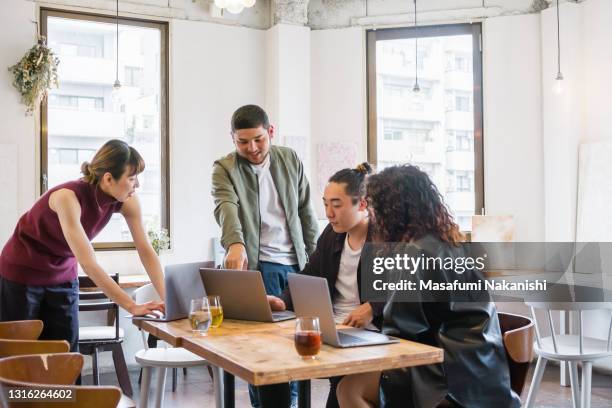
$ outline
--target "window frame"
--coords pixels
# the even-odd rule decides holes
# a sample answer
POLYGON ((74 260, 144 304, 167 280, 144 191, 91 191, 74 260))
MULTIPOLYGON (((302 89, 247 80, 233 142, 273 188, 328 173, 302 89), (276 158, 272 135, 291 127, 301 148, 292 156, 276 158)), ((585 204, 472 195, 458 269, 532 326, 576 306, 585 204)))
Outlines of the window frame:
MULTIPOLYGON (((169 37, 168 22, 164 21, 127 17, 118 17, 119 24, 160 29, 160 133, 161 209, 160 220, 161 228, 167 229, 170 235, 170 186, 169 131, 170 127, 169 106, 169 37)), ((40 7, 40 27, 41 35, 47 37, 47 21, 49 17, 55 17, 115 24, 116 20, 115 16, 108 14, 86 13, 53 8, 40 7)), ((47 184, 48 176, 48 101, 44 98, 41 103, 40 118, 40 172, 39 187, 41 196, 49 189, 47 184)), ((135 246, 133 241, 125 242, 100 242, 92 243, 95 250, 134 250, 135 246)))
POLYGON ((484 163, 483 136, 484 132, 483 119, 483 94, 482 43, 482 23, 462 23, 458 24, 437 25, 414 27, 405 27, 381 29, 372 29, 366 30, 366 70, 367 112, 367 153, 368 161, 375 166, 378 164, 377 149, 377 108, 376 103, 377 99, 376 90, 377 71, 376 64, 376 42, 385 40, 448 36, 466 34, 471 34, 473 49, 472 71, 474 88, 473 93, 473 99, 474 129, 473 134, 475 215, 485 214, 484 163))

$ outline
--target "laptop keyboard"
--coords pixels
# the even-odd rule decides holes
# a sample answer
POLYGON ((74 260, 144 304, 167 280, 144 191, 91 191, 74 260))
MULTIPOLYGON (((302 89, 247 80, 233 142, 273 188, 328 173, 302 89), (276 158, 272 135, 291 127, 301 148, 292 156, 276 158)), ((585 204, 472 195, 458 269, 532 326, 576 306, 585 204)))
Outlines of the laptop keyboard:
POLYGON ((341 344, 346 345, 350 345, 363 344, 365 340, 363 338, 347 334, 340 331, 338 331, 338 333, 339 339, 341 344))
POLYGON ((293 312, 289 311, 280 311, 276 312, 272 312, 272 316, 275 318, 293 317, 295 316, 293 312))

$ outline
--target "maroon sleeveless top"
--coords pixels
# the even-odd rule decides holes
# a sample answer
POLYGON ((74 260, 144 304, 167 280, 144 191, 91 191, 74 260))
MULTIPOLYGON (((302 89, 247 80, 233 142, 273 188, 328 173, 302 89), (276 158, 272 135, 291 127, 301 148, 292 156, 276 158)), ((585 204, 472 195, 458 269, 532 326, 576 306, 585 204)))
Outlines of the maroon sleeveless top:
POLYGON ((48 205, 50 194, 59 189, 68 189, 74 192, 81 207, 81 215, 80 220, 86 234, 90 240, 96 236, 110 220, 112 214, 120 210, 122 203, 105 193, 95 185, 91 185, 81 180, 77 180, 61 184, 49 190, 35 202, 32 208, 20 218, 13 234, 6 244, 0 256, 0 276, 8 280, 27 285, 54 285, 69 282, 77 278, 77 262, 64 237, 59 221, 58 215, 48 205))

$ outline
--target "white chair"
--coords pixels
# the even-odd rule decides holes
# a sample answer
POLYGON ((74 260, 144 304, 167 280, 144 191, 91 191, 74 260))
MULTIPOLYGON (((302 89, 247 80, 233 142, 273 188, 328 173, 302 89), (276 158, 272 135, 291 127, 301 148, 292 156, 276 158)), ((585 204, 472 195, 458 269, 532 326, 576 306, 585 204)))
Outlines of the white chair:
POLYGON ((534 374, 527 398, 525 407, 530 408, 534 406, 535 400, 541 381, 548 360, 564 361, 569 363, 570 380, 572 392, 572 403, 574 408, 589 408, 591 400, 591 382, 593 361, 612 356, 612 304, 603 302, 526 302, 530 308, 536 330, 536 342, 534 349, 538 357, 534 374), (589 337, 583 336, 583 311, 590 310, 603 310, 611 310, 611 317, 608 329, 608 336, 607 341, 589 337), (578 316, 578 322, 579 334, 556 334, 553 322, 552 311, 563 311, 576 312, 578 316), (541 337, 541 331, 536 318, 535 309, 545 310, 551 335, 546 337, 541 337), (578 362, 582 362, 582 383, 580 387, 578 376, 578 362))
MULTIPOLYGON (((212 366, 213 370, 213 382, 215 397, 215 406, 218 408, 223 408, 222 395, 222 373, 220 369, 211 365, 209 362, 185 349, 180 347, 172 348, 149 348, 143 330, 141 332, 144 348, 138 351, 135 355, 135 359, 142 367, 142 377, 139 407, 147 408, 149 391, 152 374, 152 369, 157 368, 158 372, 155 399, 155 408, 162 408, 167 368, 181 368, 199 366, 212 366)), ((143 303, 155 300, 160 300, 152 284, 149 284, 137 289, 133 294, 132 297, 136 303, 143 303)))

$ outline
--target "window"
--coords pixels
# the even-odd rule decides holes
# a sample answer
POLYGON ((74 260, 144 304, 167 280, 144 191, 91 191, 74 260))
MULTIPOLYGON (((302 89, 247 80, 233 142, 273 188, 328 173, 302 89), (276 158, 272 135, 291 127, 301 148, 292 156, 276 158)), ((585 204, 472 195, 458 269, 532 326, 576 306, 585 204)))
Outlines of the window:
MULTIPOLYGON (((41 11, 41 31, 48 39, 48 43, 62 60, 62 69, 59 73, 60 88, 51 90, 48 100, 42 104, 41 146, 41 193, 56 185, 80 177, 80 163, 91 160, 96 150, 109 140, 115 138, 122 139, 137 149, 145 159, 147 169, 139 178, 141 186, 138 192, 146 228, 169 228, 167 147, 168 141, 167 98, 167 52, 168 36, 167 23, 130 19, 119 19, 119 79, 123 86, 118 92, 113 90, 116 62, 116 34, 114 17, 107 17, 45 9, 41 11)), ((116 214, 94 241, 96 248, 133 248, 131 235, 122 215, 116 214)))
POLYGON ((456 140, 456 146, 457 150, 462 151, 473 151, 473 135, 471 131, 455 130, 456 140))
POLYGON ((76 96, 72 95, 50 94, 48 103, 50 107, 57 107, 66 109, 93 110, 100 111, 104 110, 104 98, 102 97, 76 96))
POLYGON ((444 197, 457 222, 467 231, 471 228, 468 219, 484 208, 484 187, 482 147, 482 56, 479 48, 481 29, 481 24, 455 24, 449 25, 367 30, 368 97, 368 160, 380 169, 388 166, 407 163, 417 165, 428 173, 444 197), (414 62, 415 40, 418 36, 419 55, 423 49, 428 63, 419 66, 419 81, 422 91, 416 95, 412 90, 415 79, 414 62), (449 75, 457 71, 462 75, 449 75))
POLYGON ((456 181, 457 191, 462 192, 469 192, 473 191, 472 185, 472 181, 473 175, 470 171, 456 171, 457 183, 456 181))
POLYGON ((143 76, 143 70, 141 67, 127 66, 125 68, 125 86, 139 87, 143 76))

